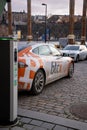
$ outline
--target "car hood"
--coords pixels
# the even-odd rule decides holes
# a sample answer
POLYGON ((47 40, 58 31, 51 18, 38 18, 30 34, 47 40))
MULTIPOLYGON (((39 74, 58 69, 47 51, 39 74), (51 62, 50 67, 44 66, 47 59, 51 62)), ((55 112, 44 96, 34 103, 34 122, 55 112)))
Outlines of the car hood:
POLYGON ((74 60, 70 57, 62 57, 61 60, 64 61, 70 62, 74 60))

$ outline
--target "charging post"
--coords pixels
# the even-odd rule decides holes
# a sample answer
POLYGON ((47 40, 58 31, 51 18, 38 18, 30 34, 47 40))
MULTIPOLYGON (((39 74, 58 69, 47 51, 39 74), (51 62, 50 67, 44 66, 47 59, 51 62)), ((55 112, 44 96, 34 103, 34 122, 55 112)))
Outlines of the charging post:
POLYGON ((17 121, 17 108, 18 92, 17 94, 18 88, 17 88, 18 86, 18 80, 17 82, 18 74, 18 69, 17 54, 18 52, 17 41, 12 38, 8 37, 0 37, 0 125, 11 125, 16 123, 17 121))

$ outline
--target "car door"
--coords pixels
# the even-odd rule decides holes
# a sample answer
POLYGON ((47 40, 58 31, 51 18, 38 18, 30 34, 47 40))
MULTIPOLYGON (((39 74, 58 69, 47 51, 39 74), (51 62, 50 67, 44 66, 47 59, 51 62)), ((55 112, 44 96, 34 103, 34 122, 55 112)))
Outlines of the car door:
POLYGON ((61 54, 55 47, 51 46, 49 46, 50 49, 52 53, 52 57, 51 60, 52 58, 51 65, 51 75, 55 76, 55 79, 58 79, 62 77, 62 66, 63 66, 62 62, 62 58, 61 54))
POLYGON ((50 48, 49 49, 49 45, 43 45, 38 47, 39 49, 39 55, 43 61, 43 66, 46 73, 46 83, 49 83, 59 78, 60 74, 59 76, 60 66, 60 65, 58 61, 58 56, 54 56, 50 48))

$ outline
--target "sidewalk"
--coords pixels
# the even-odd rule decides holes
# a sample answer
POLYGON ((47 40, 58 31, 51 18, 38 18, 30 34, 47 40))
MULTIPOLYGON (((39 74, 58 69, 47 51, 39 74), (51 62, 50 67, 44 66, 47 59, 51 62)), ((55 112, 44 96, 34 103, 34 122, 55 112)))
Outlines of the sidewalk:
POLYGON ((85 123, 73 120, 67 119, 60 117, 55 116, 46 114, 33 111, 22 109, 18 109, 18 121, 19 121, 17 125, 8 127, 0 128, 0 130, 87 130, 87 123, 85 123))

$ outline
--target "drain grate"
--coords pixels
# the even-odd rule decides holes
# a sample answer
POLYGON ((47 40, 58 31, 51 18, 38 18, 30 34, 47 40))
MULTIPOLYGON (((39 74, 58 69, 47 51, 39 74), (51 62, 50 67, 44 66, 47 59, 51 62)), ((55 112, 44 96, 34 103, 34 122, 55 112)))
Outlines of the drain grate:
POLYGON ((75 104, 70 107, 70 113, 77 117, 82 119, 87 120, 87 103, 77 103, 79 104, 75 104))

